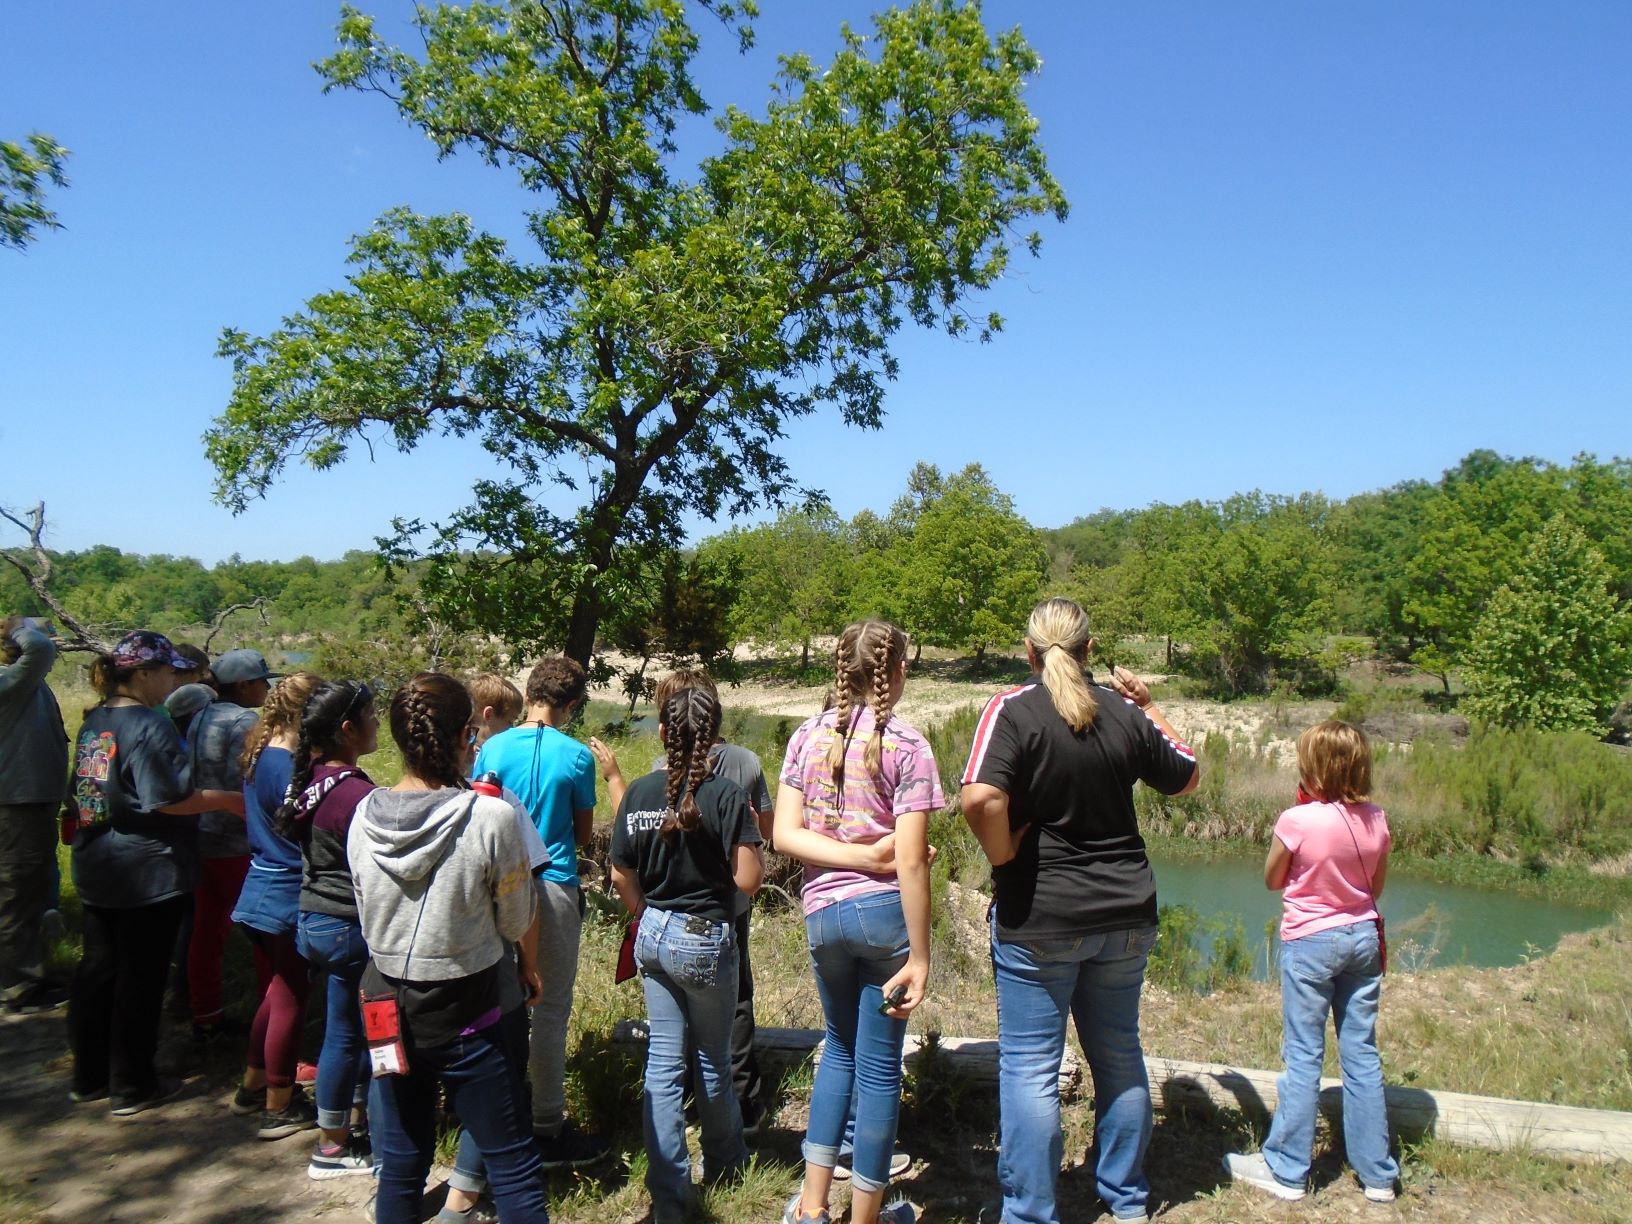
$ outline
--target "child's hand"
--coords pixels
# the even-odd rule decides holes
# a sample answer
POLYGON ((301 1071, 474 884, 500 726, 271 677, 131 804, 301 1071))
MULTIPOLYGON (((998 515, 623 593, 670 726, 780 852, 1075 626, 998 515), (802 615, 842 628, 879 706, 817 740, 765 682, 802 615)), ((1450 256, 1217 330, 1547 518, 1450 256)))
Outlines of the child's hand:
POLYGON ((599 764, 604 780, 610 783, 615 779, 621 778, 621 769, 615 753, 597 737, 591 736, 588 741, 588 746, 599 764))

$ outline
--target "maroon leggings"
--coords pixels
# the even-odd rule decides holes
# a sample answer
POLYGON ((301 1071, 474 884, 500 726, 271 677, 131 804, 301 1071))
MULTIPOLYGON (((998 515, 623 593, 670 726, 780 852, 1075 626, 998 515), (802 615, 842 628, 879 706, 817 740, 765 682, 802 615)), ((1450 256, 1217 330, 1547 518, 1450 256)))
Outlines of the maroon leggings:
POLYGON ((268 1087, 286 1088, 294 1085, 297 1059, 302 1036, 305 1009, 310 989, 309 963, 297 952, 295 934, 272 934, 246 929, 254 950, 258 975, 267 985, 251 1025, 246 1062, 247 1068, 265 1071, 268 1087))

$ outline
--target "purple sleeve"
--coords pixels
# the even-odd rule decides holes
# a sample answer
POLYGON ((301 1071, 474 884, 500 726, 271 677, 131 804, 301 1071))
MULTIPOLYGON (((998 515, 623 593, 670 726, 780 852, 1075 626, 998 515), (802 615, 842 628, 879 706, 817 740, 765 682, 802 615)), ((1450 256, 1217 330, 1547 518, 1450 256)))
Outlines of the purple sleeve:
POLYGON ((900 758, 900 770, 893 802, 893 811, 896 816, 914 812, 937 811, 945 806, 938 770, 930 744, 922 739, 916 739, 908 746, 904 746, 900 758))
POLYGON ((790 740, 785 753, 784 763, 779 778, 780 784, 789 786, 802 793, 805 788, 800 768, 800 762, 805 745, 808 740, 812 723, 806 722, 799 727, 790 740))

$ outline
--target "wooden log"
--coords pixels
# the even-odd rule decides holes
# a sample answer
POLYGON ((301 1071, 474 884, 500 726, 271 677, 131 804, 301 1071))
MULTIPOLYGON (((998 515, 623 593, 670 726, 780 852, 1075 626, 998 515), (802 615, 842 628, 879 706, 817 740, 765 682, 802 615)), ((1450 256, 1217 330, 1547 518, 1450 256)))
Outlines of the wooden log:
MULTIPOLYGON (((1394 1132, 1411 1139, 1431 1134, 1454 1144, 1497 1150, 1519 1149, 1555 1157, 1632 1161, 1632 1113, 1531 1102, 1391 1085, 1384 1091, 1390 1124, 1394 1132)), ((1262 1119, 1271 1116, 1277 1101, 1277 1072, 1146 1056, 1146 1065, 1157 1106, 1167 1111, 1228 1108, 1262 1119)), ((996 1090, 998 1071, 998 1048, 995 1039, 939 1037, 938 1054, 952 1069, 978 1085, 996 1090)), ((819 1062, 823 1034, 815 1030, 762 1026, 756 1030, 756 1050, 770 1062, 786 1064, 812 1055, 819 1062)), ((1060 1074, 1061 1099, 1073 1100, 1082 1085, 1082 1068, 1072 1049, 1066 1048, 1060 1074)), ((1323 1078, 1319 1108, 1335 1124, 1341 1123, 1341 1079, 1323 1078)), ((908 1035, 902 1060, 908 1070, 922 1066, 927 1043, 922 1037, 908 1035)), ((645 1043, 645 1021, 626 1020, 617 1025, 613 1041, 645 1043)))

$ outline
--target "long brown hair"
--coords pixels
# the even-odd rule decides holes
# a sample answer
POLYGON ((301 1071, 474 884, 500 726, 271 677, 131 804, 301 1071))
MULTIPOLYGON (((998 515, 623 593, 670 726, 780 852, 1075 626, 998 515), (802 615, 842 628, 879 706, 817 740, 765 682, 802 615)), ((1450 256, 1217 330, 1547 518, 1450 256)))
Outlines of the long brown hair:
POLYGON ((437 672, 420 672, 398 691, 390 707, 391 734, 403 755, 405 765, 420 779, 450 787, 465 787, 463 750, 474 707, 466 687, 453 677, 437 672))
POLYGON ((301 671, 286 675, 269 695, 264 705, 261 718, 247 736, 240 759, 241 774, 246 782, 252 780, 261 754, 272 739, 281 734, 292 733, 298 735, 303 712, 308 700, 323 681, 315 673, 301 671))
POLYGON ((678 834, 691 832, 700 825, 700 813, 695 794, 710 773, 710 753, 721 723, 721 707, 713 688, 691 687, 675 691, 660 709, 667 770, 667 815, 659 831, 664 839, 671 840, 678 834))

